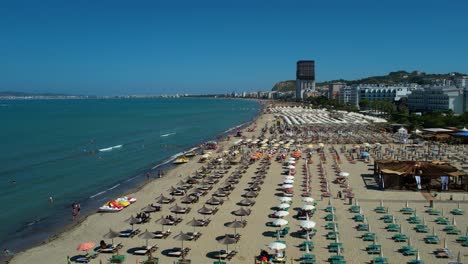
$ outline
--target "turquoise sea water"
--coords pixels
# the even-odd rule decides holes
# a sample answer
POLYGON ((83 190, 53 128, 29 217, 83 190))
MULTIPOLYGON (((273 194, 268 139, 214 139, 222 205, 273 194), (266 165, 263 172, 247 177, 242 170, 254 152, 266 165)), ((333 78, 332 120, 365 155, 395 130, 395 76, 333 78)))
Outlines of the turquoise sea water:
POLYGON ((259 109, 258 102, 235 100, 182 98, 180 99, 101 99, 79 100, 24 100, 0 101, 1 140, 0 155, 0 197, 2 197, 2 209, 0 213, 0 246, 18 250, 26 245, 39 242, 57 229, 71 222, 71 202, 80 201, 84 212, 95 211, 97 205, 116 195, 140 184, 146 172, 174 155, 213 138, 232 127, 252 120, 259 109), (55 202, 51 205, 48 200, 51 195, 55 202))

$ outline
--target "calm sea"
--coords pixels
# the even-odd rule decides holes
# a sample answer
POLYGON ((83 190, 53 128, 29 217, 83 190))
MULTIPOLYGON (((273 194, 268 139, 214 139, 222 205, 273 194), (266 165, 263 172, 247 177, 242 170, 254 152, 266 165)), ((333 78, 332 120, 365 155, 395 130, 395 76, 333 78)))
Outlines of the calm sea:
POLYGON ((71 222, 71 202, 79 201, 85 213, 95 211, 98 205, 127 190, 141 185, 145 174, 148 170, 168 160, 172 156, 189 149, 203 142, 214 138, 228 129, 252 120, 259 109, 258 103, 253 101, 235 100, 182 98, 184 99, 101 99, 79 100, 24 100, 0 101, 0 195, 1 199, 0 224, 0 249, 9 248, 16 251, 39 242, 71 222), (49 204, 49 196, 54 198, 53 204, 49 204))

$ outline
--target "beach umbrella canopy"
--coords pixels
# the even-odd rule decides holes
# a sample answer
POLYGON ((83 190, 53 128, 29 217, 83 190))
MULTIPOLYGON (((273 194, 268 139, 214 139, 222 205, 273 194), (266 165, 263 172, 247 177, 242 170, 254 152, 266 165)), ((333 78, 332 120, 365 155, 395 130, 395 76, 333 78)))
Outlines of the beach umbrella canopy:
POLYGON ((300 222, 300 226, 304 229, 308 230, 312 229, 316 226, 316 222, 308 220, 305 220, 300 222))
POLYGON ((285 184, 281 186, 286 189, 293 188, 293 185, 291 184, 285 184))
POLYGON ((199 227, 204 226, 204 223, 194 218, 188 222, 187 225, 194 227, 194 233, 195 231, 195 227, 199 227))
POLYGON ((168 219, 163 217, 162 215, 160 219, 159 217, 159 219, 155 221, 155 223, 160 224, 161 224, 162 228, 162 231, 164 231, 164 225, 170 224, 172 221, 168 219))
POLYGON ((289 176, 285 176, 284 179, 285 180, 293 180, 296 178, 294 176, 288 175, 289 176))
POLYGON ((217 204, 222 202, 224 200, 219 199, 215 197, 213 197, 209 199, 206 201, 206 203, 211 204, 217 204))
POLYGON ((170 200, 171 199, 167 197, 162 194, 156 198, 156 202, 161 203, 165 202, 166 201, 170 200))
POLYGON ((288 164, 294 164, 297 163, 293 160, 290 160, 289 159, 288 164))
POLYGON ((186 208, 179 206, 177 204, 169 208, 171 211, 175 211, 176 212, 181 211, 185 209, 186 209, 186 208))
POLYGON ((241 208, 239 209, 234 211, 231 213, 237 216, 245 216, 250 215, 251 211, 252 210, 248 209, 241 208))
POLYGON ((275 216, 280 217, 284 217, 289 215, 290 213, 286 211, 278 211, 274 213, 275 216))
POLYGON ((347 172, 341 172, 340 171, 339 176, 346 177, 350 176, 349 175, 349 173, 347 172))
POLYGON ((203 214, 211 214, 213 211, 213 209, 209 208, 204 205, 203 206, 202 208, 198 210, 198 213, 203 214))
POLYGON ((293 184, 294 182, 294 180, 284 180, 283 183, 286 184, 293 184))
POLYGON ((140 210, 144 211, 143 212, 151 213, 152 212, 156 212, 157 210, 156 208, 150 205, 148 205, 140 210))
POLYGON ((283 204, 279 204, 277 207, 281 209, 285 209, 290 207, 290 204, 286 203, 281 203, 283 204))
POLYGON ((138 235, 139 238, 147 240, 146 241, 146 247, 148 247, 148 241, 149 239, 153 239, 156 235, 154 233, 150 232, 146 229, 146 231, 138 235))
POLYGON ((241 228, 245 227, 245 223, 241 221, 235 220, 235 221, 229 222, 225 225, 228 227, 233 228, 241 228))
POLYGON ((279 198, 280 202, 285 203, 283 202, 288 202, 292 201, 292 198, 290 197, 281 197, 279 198))
POLYGON ((226 252, 229 252, 228 248, 230 244, 232 244, 237 243, 237 239, 234 237, 230 235, 226 234, 226 235, 219 238, 217 238, 217 241, 222 244, 227 246, 226 252))
POLYGON ((310 203, 314 202, 314 199, 311 197, 303 197, 302 200, 303 202, 310 203))
POLYGON ((252 205, 254 202, 254 200, 247 198, 246 198, 240 201, 241 206, 242 205, 252 205))
POLYGON ((288 221, 284 219, 280 218, 281 219, 277 219, 272 222, 273 225, 276 226, 283 226, 288 224, 288 221))
POLYGON ((182 251, 184 247, 183 246, 183 241, 187 241, 192 239, 192 237, 185 233, 184 234, 181 230, 181 232, 175 236, 174 237, 175 240, 180 241, 181 241, 181 249, 182 251))
POLYGON ((245 223, 242 221, 235 220, 235 221, 230 222, 226 223, 226 226, 232 228, 234 228, 236 236, 237 234, 237 228, 243 228, 245 227, 245 223))
POLYGON ((244 195, 244 196, 249 198, 254 197, 256 197, 258 195, 257 192, 253 191, 249 191, 248 193, 247 191, 244 195))
POLYGON ((86 242, 79 244, 77 248, 78 251, 86 251, 90 249, 94 248, 95 244, 96 243, 90 242, 86 242))
POLYGON ((125 219, 127 220, 123 221, 131 225, 133 229, 133 225, 139 223, 140 221, 140 220, 134 217, 133 216, 132 214, 130 217, 131 218, 125 219))
POLYGON ((192 203, 194 201, 194 197, 191 197, 187 195, 183 197, 180 201, 186 203, 192 203))
POLYGON ((120 236, 120 233, 116 232, 111 229, 109 229, 109 232, 105 234, 104 234, 103 238, 112 239, 112 244, 114 244, 113 241, 113 239, 120 236))
POLYGON ((295 169, 295 166, 291 165, 290 165, 286 168, 291 169, 295 169))
POLYGON ((268 247, 269 248, 273 250, 281 250, 286 249, 286 244, 278 242, 272 242, 267 245, 268 247))
POLYGON ((315 209, 315 206, 306 204, 307 205, 304 205, 300 208, 305 211, 309 211, 315 209))

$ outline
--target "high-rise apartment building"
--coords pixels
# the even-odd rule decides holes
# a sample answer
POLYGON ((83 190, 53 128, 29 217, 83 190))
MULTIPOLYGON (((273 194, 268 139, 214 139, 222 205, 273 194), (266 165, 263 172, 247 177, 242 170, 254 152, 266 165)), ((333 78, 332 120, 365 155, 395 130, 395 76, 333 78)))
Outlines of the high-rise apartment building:
POLYGON ((302 60, 297 62, 296 79, 296 100, 303 100, 304 92, 307 91, 315 91, 315 62, 312 60, 302 60))

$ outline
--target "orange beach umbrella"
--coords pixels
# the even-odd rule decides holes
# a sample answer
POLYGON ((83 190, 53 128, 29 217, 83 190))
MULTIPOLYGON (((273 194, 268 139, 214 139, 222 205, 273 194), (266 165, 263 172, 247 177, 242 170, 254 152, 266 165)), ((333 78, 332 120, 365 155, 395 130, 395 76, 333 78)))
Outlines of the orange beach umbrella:
POLYGON ((86 251, 93 248, 95 245, 95 243, 91 242, 85 242, 80 244, 79 244, 77 248, 78 251, 86 251))

